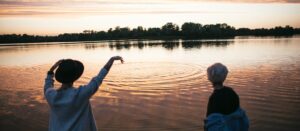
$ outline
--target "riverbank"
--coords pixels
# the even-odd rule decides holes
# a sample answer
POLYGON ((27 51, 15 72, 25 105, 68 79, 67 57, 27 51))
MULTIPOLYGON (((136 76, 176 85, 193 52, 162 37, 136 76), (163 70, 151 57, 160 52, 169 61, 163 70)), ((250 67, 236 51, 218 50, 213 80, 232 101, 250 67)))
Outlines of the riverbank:
POLYGON ((141 26, 131 29, 127 27, 119 27, 111 28, 107 31, 103 31, 85 30, 81 33, 66 33, 53 36, 27 35, 29 34, 8 34, 0 35, 0 43, 22 43, 45 42, 65 42, 88 41, 111 40, 128 40, 135 39, 158 40, 183 39, 216 39, 233 38, 237 36, 292 36, 300 33, 300 28, 295 28, 288 26, 282 27, 280 26, 268 29, 264 28, 253 29, 245 28, 240 28, 236 29, 235 27, 225 24, 212 24, 204 25, 197 23, 186 22, 179 29, 179 26, 173 23, 167 23, 160 28, 145 28, 141 26))

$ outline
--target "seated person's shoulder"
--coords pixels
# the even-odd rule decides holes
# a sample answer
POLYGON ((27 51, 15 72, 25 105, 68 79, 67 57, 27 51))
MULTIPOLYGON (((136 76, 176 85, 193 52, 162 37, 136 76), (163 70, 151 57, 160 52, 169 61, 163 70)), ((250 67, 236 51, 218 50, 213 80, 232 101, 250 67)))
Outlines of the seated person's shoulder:
POLYGON ((230 87, 226 86, 225 85, 223 89, 225 90, 229 90, 233 91, 234 90, 230 87))
POLYGON ((223 90, 227 92, 230 92, 235 93, 235 90, 234 92, 233 88, 225 86, 224 86, 223 90))
POLYGON ((216 89, 212 95, 212 97, 219 97, 223 99, 225 97, 237 97, 238 98, 239 97, 237 93, 230 87, 225 86, 221 89, 217 90, 216 89))

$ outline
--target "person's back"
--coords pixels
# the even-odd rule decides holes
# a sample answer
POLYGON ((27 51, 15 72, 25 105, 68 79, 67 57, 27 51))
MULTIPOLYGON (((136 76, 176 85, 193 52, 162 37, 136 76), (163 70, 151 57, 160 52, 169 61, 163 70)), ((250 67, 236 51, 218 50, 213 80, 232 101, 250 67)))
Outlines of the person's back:
POLYGON ((209 99, 208 107, 207 112, 207 116, 212 113, 220 113, 226 115, 232 113, 239 108, 240 104, 239 103, 239 98, 238 96, 232 88, 224 86, 223 88, 219 89, 215 89, 209 99))
POLYGON ((52 131, 60 130, 64 131, 69 130, 89 130, 96 131, 96 125, 95 125, 93 116, 89 99, 80 99, 79 94, 80 96, 79 89, 74 88, 72 87, 70 88, 64 89, 57 91, 56 96, 52 99, 54 100, 48 99, 52 101, 51 104, 49 103, 50 109, 51 107, 50 116, 51 116, 49 124, 49 131, 54 130, 52 131))
POLYGON ((65 131, 69 130, 76 131, 95 131, 97 130, 91 107, 89 100, 91 97, 98 89, 113 63, 114 60, 119 60, 123 61, 122 57, 112 57, 96 76, 92 78, 92 79, 87 85, 81 86, 78 88, 73 88, 73 82, 81 76, 83 72, 83 65, 81 62, 69 59, 67 60, 62 60, 56 63, 48 72, 48 74, 45 80, 44 90, 44 94, 47 101, 50 107, 49 131, 65 131), (55 79, 63 84, 59 90, 54 89, 54 79, 53 81, 54 74, 53 70, 58 67, 55 73, 55 79))
POLYGON ((207 117, 204 122, 205 122, 205 127, 204 127, 206 131, 247 131, 249 127, 249 122, 246 114, 245 111, 240 108, 239 97, 237 93, 231 88, 229 87, 223 86, 223 83, 227 76, 228 71, 226 67, 220 63, 216 63, 208 68, 207 71, 208 78, 210 82, 212 82, 214 90, 211 96, 210 96, 207 108, 207 113, 206 115, 207 117))

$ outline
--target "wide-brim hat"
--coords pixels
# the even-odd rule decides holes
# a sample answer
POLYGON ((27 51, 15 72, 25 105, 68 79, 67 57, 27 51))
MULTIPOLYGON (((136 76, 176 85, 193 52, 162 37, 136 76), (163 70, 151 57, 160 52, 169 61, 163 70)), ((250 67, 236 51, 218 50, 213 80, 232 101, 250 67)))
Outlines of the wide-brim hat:
POLYGON ((71 83, 77 80, 83 73, 84 69, 84 65, 79 61, 70 59, 65 59, 67 60, 64 60, 60 63, 58 68, 57 69, 55 73, 55 78, 58 82, 63 83, 71 83))

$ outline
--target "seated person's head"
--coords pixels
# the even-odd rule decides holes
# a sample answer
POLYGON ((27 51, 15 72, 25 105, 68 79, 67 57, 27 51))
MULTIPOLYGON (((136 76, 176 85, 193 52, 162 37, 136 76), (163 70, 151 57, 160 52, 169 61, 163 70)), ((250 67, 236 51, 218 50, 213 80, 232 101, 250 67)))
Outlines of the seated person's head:
POLYGON ((227 67, 220 63, 216 63, 207 68, 207 72, 208 80, 214 85, 222 85, 226 78, 228 73, 227 67))
POLYGON ((69 59, 65 59, 60 63, 58 68, 57 69, 55 73, 55 79, 59 82, 63 84, 71 84, 79 78, 82 74, 84 70, 84 66, 83 65, 80 61, 69 59))

